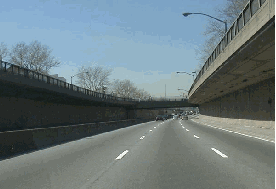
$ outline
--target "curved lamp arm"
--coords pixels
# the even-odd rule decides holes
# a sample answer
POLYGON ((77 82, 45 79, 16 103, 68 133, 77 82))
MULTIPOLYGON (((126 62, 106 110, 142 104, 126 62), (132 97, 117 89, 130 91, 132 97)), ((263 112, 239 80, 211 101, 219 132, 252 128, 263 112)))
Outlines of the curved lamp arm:
POLYGON ((189 15, 194 14, 199 14, 207 16, 216 20, 224 23, 225 25, 225 34, 227 31, 227 22, 225 21, 223 21, 219 19, 203 13, 182 13, 183 16, 186 17, 189 15))

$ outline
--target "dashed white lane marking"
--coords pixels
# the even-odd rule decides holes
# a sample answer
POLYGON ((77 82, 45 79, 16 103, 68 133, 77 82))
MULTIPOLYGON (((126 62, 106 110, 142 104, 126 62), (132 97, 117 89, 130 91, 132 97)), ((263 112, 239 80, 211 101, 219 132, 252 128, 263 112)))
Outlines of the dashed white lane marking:
POLYGON ((186 129, 187 132, 190 130, 186 129))
POLYGON ((200 138, 198 136, 194 135, 195 138, 200 138))
POLYGON ((145 138, 145 136, 143 136, 140 138, 141 140, 145 138))
POLYGON ((149 130, 149 132, 152 132, 152 130, 149 130))
POLYGON ((128 150, 125 150, 124 152, 119 155, 116 159, 117 160, 119 160, 123 158, 128 152, 128 150))
POLYGON ((182 128, 185 128, 183 125, 182 128))
POLYGON ((211 148, 211 149, 224 158, 228 158, 228 156, 226 156, 226 155, 222 153, 218 150, 214 148, 211 148))

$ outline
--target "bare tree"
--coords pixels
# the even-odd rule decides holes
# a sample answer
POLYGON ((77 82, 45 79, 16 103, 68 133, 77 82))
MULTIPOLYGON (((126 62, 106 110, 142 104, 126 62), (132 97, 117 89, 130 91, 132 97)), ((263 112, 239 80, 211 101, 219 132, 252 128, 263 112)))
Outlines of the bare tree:
POLYGON ((10 53, 11 62, 22 67, 24 67, 22 66, 28 67, 27 62, 28 51, 28 47, 25 42, 21 42, 17 43, 14 47, 13 45, 11 52, 10 53))
POLYGON ((1 61, 6 57, 7 57, 9 52, 7 46, 4 42, 1 42, 0 47, 0 61, 1 61))
POLYGON ((109 92, 115 96, 125 98, 133 98, 143 100, 148 100, 150 97, 150 93, 149 93, 143 89, 138 89, 135 85, 134 83, 127 79, 123 80, 118 80, 113 81, 110 86, 109 88, 109 92))
POLYGON ((82 87, 89 89, 93 91, 100 92, 105 92, 105 89, 108 85, 109 87, 109 78, 107 78, 111 75, 112 71, 111 69, 107 69, 102 66, 95 65, 87 67, 83 66, 79 69, 77 77, 78 77, 77 83, 82 87))
POLYGON ((28 57, 27 55, 28 60, 27 60, 29 65, 33 70, 44 73, 48 73, 51 68, 59 66, 61 62, 51 55, 52 51, 48 46, 42 44, 36 40, 36 41, 31 42, 28 47, 28 57))
POLYGON ((111 89, 115 95, 116 96, 124 98, 134 98, 135 94, 137 90, 137 89, 134 84, 134 83, 129 80, 126 79, 121 81, 117 79, 113 83, 111 89))
POLYGON ((150 93, 149 93, 143 89, 137 89, 134 95, 134 98, 137 98, 141 100, 148 100, 150 97, 150 93))
POLYGON ((205 62, 209 57, 215 48, 217 44, 217 43, 213 42, 216 40, 216 36, 211 36, 213 37, 208 38, 200 48, 201 49, 197 50, 197 54, 199 54, 199 59, 198 57, 199 63, 196 68, 195 71, 198 73, 201 69, 205 62))
MULTIPOLYGON (((209 24, 208 22, 204 35, 208 37, 207 38, 205 42, 198 51, 197 54, 199 54, 199 65, 197 69, 199 71, 207 59, 211 54, 216 46, 223 36, 224 36, 225 32, 224 24, 212 19, 209 19, 209 24)), ((228 26, 230 26, 233 22, 239 15, 248 1, 249 0, 227 0, 227 2, 225 6, 224 7, 220 7, 215 9, 218 14, 215 16, 221 19, 226 21, 228 26)))
POLYGON ((119 79, 117 79, 112 82, 110 84, 108 88, 109 93, 110 93, 114 96, 120 97, 120 88, 122 87, 121 82, 119 79))
POLYGON ((227 2, 226 6, 221 9, 218 9, 219 15, 222 19, 224 17, 226 21, 230 24, 237 18, 245 6, 249 1, 250 0, 227 0, 227 2))
MULTIPOLYGON (((218 13, 217 17, 221 19, 221 20, 225 20, 227 23, 229 27, 239 15, 248 1, 249 0, 227 0, 227 4, 223 7, 217 8, 215 9, 218 13)), ((209 38, 212 38, 215 43, 218 43, 220 39, 224 36, 225 32, 224 24, 221 23, 217 21, 209 19, 209 22, 204 33, 207 36, 212 36, 209 38)))
POLYGON ((48 74, 51 68, 59 66, 61 62, 51 55, 52 51, 48 46, 42 44, 36 40, 27 45, 25 42, 20 42, 13 46, 10 54, 11 62, 17 65, 36 71, 46 74, 48 74))

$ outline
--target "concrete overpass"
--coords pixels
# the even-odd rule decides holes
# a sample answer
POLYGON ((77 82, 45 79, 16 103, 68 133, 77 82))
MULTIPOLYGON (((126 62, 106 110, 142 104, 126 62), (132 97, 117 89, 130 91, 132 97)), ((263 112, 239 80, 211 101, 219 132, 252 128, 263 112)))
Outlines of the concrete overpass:
POLYGON ((139 114, 143 118, 147 119, 154 116, 151 110, 155 109, 176 107, 193 106, 187 100, 183 101, 157 101, 155 99, 148 101, 143 101, 139 102, 139 99, 130 99, 117 97, 107 94, 100 93, 79 87, 49 76, 2 61, 0 64, 0 105, 6 108, 1 112, 0 123, 0 131, 24 129, 28 128, 51 127, 105 121, 109 121, 127 119, 136 119, 138 115, 136 110, 139 110, 139 114))
POLYGON ((142 101, 136 104, 135 109, 154 109, 167 108, 171 108, 188 107, 198 107, 198 105, 197 104, 193 104, 188 102, 188 99, 184 99, 180 100, 176 100, 168 101, 170 100, 164 101, 142 101))
POLYGON ((225 118, 229 121, 236 121, 240 123, 246 122, 246 124, 267 124, 274 125, 275 117, 275 23, 275 0, 250 0, 241 13, 217 46, 211 55, 207 60, 196 78, 189 91, 189 102, 195 104, 199 104, 201 114, 217 118, 225 118))
POLYGON ((0 64, 0 88, 2 88, 0 95, 10 97, 23 98, 48 102, 55 103, 61 103, 73 105, 90 105, 120 107, 126 107, 131 109, 152 108, 159 108, 197 106, 197 105, 189 103, 187 99, 182 98, 174 99, 165 99, 151 98, 146 101, 140 101, 139 99, 125 98, 118 97, 107 94, 97 92, 70 84, 50 76, 41 74, 37 72, 24 68, 18 66, 7 62, 2 61, 0 64))

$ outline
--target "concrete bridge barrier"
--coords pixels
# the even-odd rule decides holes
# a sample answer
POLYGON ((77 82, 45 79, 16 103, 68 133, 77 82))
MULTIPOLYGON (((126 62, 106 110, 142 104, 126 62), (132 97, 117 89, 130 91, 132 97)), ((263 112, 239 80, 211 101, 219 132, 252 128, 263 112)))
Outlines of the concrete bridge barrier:
POLYGON ((130 120, 125 120, 105 122, 95 123, 91 123, 76 125, 65 126, 48 128, 44 128, 30 129, 14 131, 0 132, 0 159, 10 158, 11 157, 25 153, 64 143, 67 142, 77 140, 82 138, 99 134, 104 132, 108 132, 114 130, 145 122, 150 121, 149 119, 132 119, 130 120))

